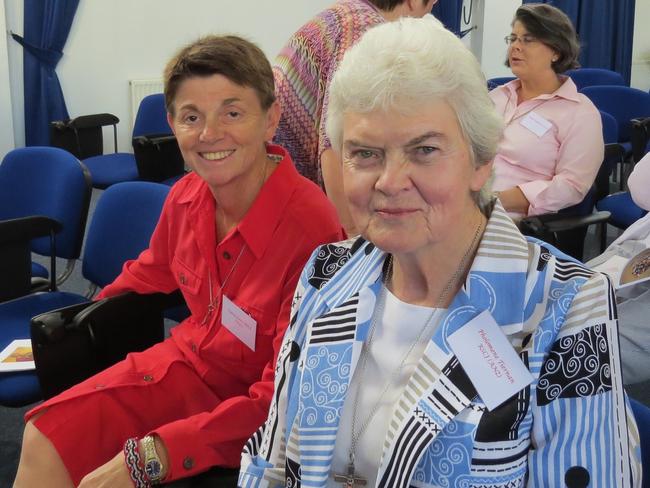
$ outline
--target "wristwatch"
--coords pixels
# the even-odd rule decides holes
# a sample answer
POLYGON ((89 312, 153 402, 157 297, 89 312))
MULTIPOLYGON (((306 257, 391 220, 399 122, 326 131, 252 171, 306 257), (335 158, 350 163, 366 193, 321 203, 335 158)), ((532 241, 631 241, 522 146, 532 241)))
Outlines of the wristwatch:
POLYGON ((144 469, 147 476, 152 484, 156 485, 160 483, 162 479, 162 465, 158 454, 155 447, 154 437, 151 435, 147 435, 141 439, 144 452, 144 469))

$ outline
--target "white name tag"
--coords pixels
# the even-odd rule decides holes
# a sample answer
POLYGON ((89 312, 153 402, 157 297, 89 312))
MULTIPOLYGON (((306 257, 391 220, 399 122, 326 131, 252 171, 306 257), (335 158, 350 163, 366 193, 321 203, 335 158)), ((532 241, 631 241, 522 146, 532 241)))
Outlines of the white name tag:
POLYGON ((520 124, 528 129, 539 137, 542 137, 552 126, 551 122, 550 122, 535 112, 531 110, 526 116, 521 119, 520 124))
POLYGON ((253 351, 255 351, 256 321, 233 302, 227 296, 223 295, 222 314, 222 325, 225 327, 234 335, 253 351))
POLYGON ((503 332, 488 311, 485 311, 447 338, 452 350, 457 357, 488 410, 492 410, 517 393, 533 381, 532 375, 521 360, 503 332))

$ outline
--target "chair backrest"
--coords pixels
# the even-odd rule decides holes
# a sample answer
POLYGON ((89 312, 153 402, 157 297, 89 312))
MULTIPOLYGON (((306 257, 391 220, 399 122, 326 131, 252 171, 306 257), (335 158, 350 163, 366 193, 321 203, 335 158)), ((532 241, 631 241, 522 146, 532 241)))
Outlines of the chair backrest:
POLYGON ((623 161, 625 157, 625 149, 620 144, 614 143, 605 144, 604 158, 594 183, 594 202, 596 202, 607 196, 610 192, 610 184, 609 180, 611 175, 615 169, 617 165, 623 161))
POLYGON ((173 133, 167 121, 167 114, 164 97, 162 93, 145 96, 140 103, 134 124, 132 136, 135 137, 154 134, 160 135, 173 133))
POLYGON ((603 131, 603 138, 605 144, 616 143, 618 140, 618 124, 615 118, 610 114, 601 110, 600 112, 603 131))
POLYGON ((70 152, 81 160, 91 157, 103 154, 103 127, 109 125, 113 126, 114 151, 117 152, 117 125, 120 119, 112 114, 104 113, 79 116, 71 119, 52 121, 50 124, 50 145, 64 149, 70 152))
POLYGON ((630 398, 631 405, 639 431, 641 444, 641 450, 643 473, 643 487, 650 487, 650 407, 630 398))
MULTIPOLYGON (((89 174, 86 168, 75 156, 60 148, 33 146, 10 151, 5 157, 0 165, 0 220, 36 215, 43 215, 57 220, 63 224, 62 231, 56 235, 56 256, 65 259, 76 259, 80 256, 92 188, 89 174)), ((32 240, 32 251, 48 257, 51 253, 49 237, 32 240)))
POLYGON ((87 234, 82 269, 83 277, 102 288, 112 282, 119 274, 125 261, 137 258, 141 251, 148 247, 151 236, 160 216, 163 204, 170 190, 169 186, 151 182, 123 182, 111 186, 103 192, 98 201, 87 234))
POLYGON ((586 86, 603 85, 627 86, 621 74, 612 70, 597 68, 580 68, 568 70, 565 74, 572 78, 579 91, 586 86))
POLYGON ((487 84, 488 90, 491 90, 497 87, 515 79, 515 77, 494 77, 496 78, 491 78, 487 80, 487 84))
POLYGON ((650 116, 650 95, 644 91, 637 89, 624 86, 588 86, 580 91, 589 98, 599 110, 606 112, 613 116, 616 120, 618 124, 619 138, 618 142, 626 142, 630 141, 631 131, 631 120, 640 117, 650 116))

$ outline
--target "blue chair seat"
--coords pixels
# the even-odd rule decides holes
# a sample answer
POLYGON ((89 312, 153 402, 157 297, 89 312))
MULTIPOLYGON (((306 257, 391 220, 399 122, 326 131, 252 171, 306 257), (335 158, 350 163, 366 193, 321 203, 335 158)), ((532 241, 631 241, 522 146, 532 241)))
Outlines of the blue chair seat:
POLYGON ((648 212, 637 206, 632 199, 629 192, 619 192, 606 197, 596 203, 597 210, 602 211, 609 211, 611 215, 609 223, 624 230, 648 212))
POLYGON ((48 269, 44 266, 36 262, 32 262, 31 265, 31 276, 33 277, 37 277, 48 278, 49 274, 48 269))
POLYGON ((114 184, 129 181, 134 181, 139 179, 138 171, 134 155, 130 153, 113 153, 104 155, 88 158, 83 161, 90 173, 93 187, 104 189, 114 184))
MULTIPOLYGON (((2 303, 2 329, 3 333, 0 337, 0 351, 15 339, 25 339, 30 337, 30 321, 33 316, 66 306, 87 302, 83 296, 65 292, 41 292, 2 303)), ((6 372, 0 372, 0 404, 8 406, 19 406, 32 403, 42 398, 40 386, 35 371, 6 372)))

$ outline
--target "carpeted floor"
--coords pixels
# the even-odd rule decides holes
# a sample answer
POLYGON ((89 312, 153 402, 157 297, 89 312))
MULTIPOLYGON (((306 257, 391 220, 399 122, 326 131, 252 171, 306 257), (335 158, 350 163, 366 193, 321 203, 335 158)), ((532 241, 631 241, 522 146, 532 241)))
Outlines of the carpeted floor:
POLYGON ((7 488, 11 487, 14 479, 19 458, 23 424, 22 417, 29 407, 21 408, 12 408, 0 407, 0 488, 7 488))

